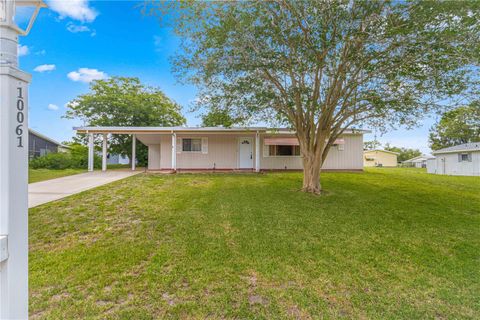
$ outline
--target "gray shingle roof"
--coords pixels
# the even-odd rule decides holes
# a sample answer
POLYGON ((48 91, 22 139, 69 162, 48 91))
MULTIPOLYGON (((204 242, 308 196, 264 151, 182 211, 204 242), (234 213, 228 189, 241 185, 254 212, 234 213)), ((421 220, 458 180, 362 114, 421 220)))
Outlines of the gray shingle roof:
POLYGON ((467 143, 454 146, 434 151, 433 154, 448 153, 454 152, 469 151, 480 151, 480 142, 476 142, 472 143, 467 143))

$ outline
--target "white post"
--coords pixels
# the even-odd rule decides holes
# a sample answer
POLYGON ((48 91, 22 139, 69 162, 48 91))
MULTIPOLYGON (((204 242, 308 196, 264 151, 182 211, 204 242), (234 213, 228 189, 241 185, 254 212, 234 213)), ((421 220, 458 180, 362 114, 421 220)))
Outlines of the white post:
MULTIPOLYGON (((27 34, 16 26, 13 20, 15 13, 16 1, 0 1, 0 319, 28 319, 28 145, 28 86, 32 77, 18 68, 17 46, 19 34, 27 34)), ((29 25, 33 23, 32 18, 29 25)))
POLYGON ((177 143, 176 134, 177 133, 172 133, 172 155, 171 162, 172 160, 171 166, 173 171, 174 169, 176 172, 176 152, 177 146, 176 141, 177 143))
POLYGON ((260 172, 260 135, 258 131, 256 132, 255 141, 255 170, 256 172, 260 172))
POLYGON ((102 171, 106 171, 107 169, 107 134, 103 134, 103 138, 102 153, 102 171))
POLYGON ((131 167, 132 171, 135 171, 136 169, 136 136, 134 133, 132 136, 132 152, 131 167))
POLYGON ((93 133, 89 133, 88 136, 88 171, 91 172, 94 170, 94 137, 93 133))

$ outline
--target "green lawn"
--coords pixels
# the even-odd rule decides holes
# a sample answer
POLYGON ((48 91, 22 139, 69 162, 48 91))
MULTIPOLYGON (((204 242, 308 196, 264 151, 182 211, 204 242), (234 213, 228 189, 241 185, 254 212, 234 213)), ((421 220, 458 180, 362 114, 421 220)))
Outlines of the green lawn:
POLYGON ((58 178, 62 177, 76 174, 86 172, 86 170, 82 169, 67 169, 61 170, 41 169, 29 169, 29 183, 32 183, 47 180, 58 178))
POLYGON ((219 174, 139 175, 30 210, 30 312, 33 319, 154 319, 165 318, 188 319, 309 319, 316 318, 439 319, 480 318, 480 178, 427 175, 423 170, 378 168, 362 173, 325 173, 322 184, 328 193, 320 197, 298 192, 301 182, 301 173, 245 174, 219 174))

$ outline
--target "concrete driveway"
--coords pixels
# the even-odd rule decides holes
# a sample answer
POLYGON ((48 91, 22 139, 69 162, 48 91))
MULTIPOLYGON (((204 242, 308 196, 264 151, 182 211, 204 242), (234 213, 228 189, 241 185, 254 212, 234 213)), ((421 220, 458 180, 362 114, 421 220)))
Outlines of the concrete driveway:
POLYGON ((135 175, 142 171, 127 171, 112 170, 104 172, 97 171, 74 175, 29 184, 28 191, 29 189, 29 208, 35 207, 42 204, 69 196, 90 189, 100 186, 122 179, 135 175))

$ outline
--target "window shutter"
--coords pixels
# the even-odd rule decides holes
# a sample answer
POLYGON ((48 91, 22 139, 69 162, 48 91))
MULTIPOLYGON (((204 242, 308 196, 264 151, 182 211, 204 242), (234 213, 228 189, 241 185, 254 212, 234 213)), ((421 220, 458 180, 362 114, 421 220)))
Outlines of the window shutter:
POLYGON ((267 145, 263 145, 263 157, 269 157, 269 146, 267 145))
POLYGON ((458 162, 462 162, 462 155, 460 152, 458 155, 458 162))
POLYGON ((472 162, 472 153, 468 153, 468 162, 472 162))
POLYGON ((182 138, 177 138, 176 143, 176 153, 181 153, 182 151, 182 138))
POLYGON ((208 138, 202 138, 202 143, 201 147, 202 151, 202 154, 208 154, 208 138))

